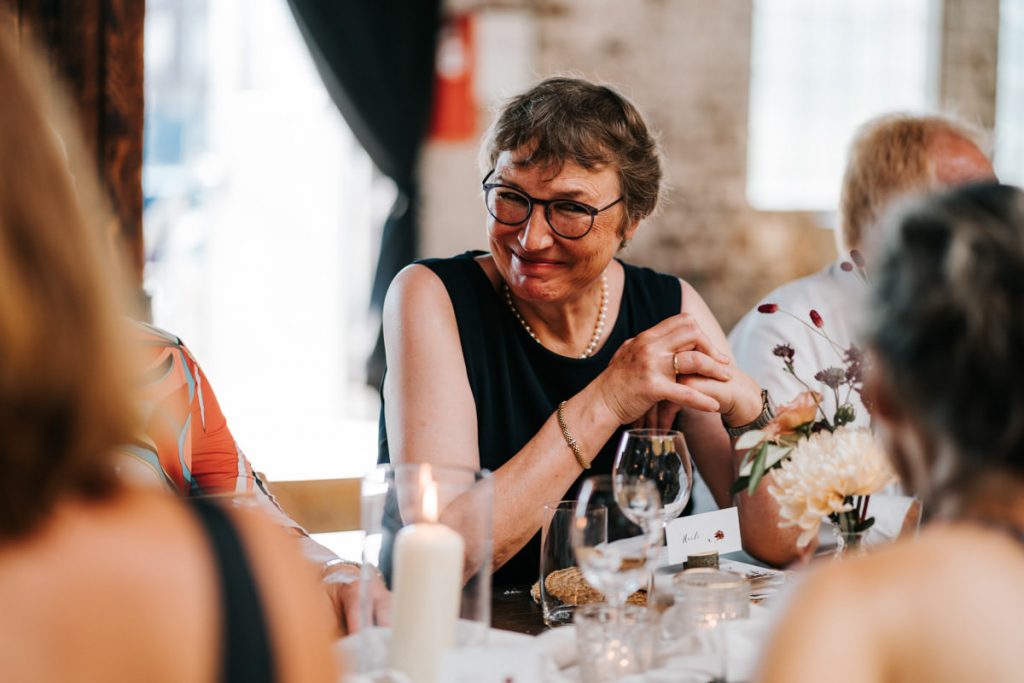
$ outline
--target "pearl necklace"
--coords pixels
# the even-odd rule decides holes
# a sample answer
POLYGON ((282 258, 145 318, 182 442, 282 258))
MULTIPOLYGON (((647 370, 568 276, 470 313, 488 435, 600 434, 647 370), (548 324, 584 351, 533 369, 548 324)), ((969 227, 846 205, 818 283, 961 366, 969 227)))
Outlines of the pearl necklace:
MULTIPOLYGON (((603 335, 605 324, 608 302, 608 280, 606 271, 602 276, 601 302, 598 316, 593 334, 587 348, 577 357, 581 359, 589 358, 595 351, 603 335)), ((511 293, 507 283, 503 283, 503 289, 506 303, 511 311, 530 337, 540 345, 543 346, 529 324, 519 312, 512 300, 511 293)))

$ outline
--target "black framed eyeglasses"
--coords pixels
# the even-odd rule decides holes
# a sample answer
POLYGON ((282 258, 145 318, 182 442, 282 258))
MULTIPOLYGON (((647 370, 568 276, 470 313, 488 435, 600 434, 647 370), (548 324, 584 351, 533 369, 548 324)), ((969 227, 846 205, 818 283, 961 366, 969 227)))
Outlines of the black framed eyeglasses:
POLYGON ((524 223, 532 213, 534 204, 543 205, 545 217, 553 232, 562 238, 574 240, 582 238, 591 230, 596 216, 624 200, 624 195, 602 208, 596 208, 587 204, 568 199, 553 199, 545 200, 532 197, 521 190, 499 183, 488 183, 487 180, 495 173, 493 168, 483 180, 482 186, 485 194, 485 204, 488 211, 495 220, 505 225, 515 226, 524 223))

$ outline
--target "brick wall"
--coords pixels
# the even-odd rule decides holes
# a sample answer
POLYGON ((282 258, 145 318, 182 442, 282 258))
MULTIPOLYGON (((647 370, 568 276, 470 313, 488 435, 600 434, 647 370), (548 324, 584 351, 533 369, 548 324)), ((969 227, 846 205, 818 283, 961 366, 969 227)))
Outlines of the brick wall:
MULTIPOLYGON (((684 277, 702 293, 726 330, 767 292, 783 282, 812 272, 835 258, 833 231, 819 227, 815 215, 792 212, 758 213, 747 204, 745 193, 747 118, 752 0, 548 0, 524 5, 533 22, 533 35, 520 47, 529 55, 535 77, 567 72, 612 83, 634 100, 660 135, 669 189, 658 213, 646 221, 623 256, 631 261, 684 277)), ((475 142, 430 144, 422 166, 425 188, 423 254, 443 255, 485 246, 484 217, 478 187, 477 147, 475 142)), ((944 103, 989 126, 994 118, 995 38, 998 26, 998 0, 949 0, 944 23, 941 91, 944 103)), ((481 115, 481 131, 491 117, 487 111, 481 115)))

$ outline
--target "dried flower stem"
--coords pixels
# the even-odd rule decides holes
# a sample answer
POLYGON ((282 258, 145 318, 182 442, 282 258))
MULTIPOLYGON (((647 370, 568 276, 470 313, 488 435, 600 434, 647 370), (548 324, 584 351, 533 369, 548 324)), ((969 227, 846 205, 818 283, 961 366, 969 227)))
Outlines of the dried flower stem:
MULTIPOLYGON (((813 389, 801 378, 796 374, 791 362, 787 362, 785 365, 785 371, 792 375, 811 395, 816 397, 819 394, 813 389)), ((822 417, 822 419, 828 426, 830 432, 831 430, 831 423, 825 413, 821 402, 815 398, 815 403, 822 417)))
POLYGON ((778 308, 778 312, 782 313, 796 320, 814 333, 820 336, 826 340, 837 354, 840 360, 843 361, 843 350, 837 343, 833 341, 823 329, 809 324, 799 317, 782 308, 778 308))

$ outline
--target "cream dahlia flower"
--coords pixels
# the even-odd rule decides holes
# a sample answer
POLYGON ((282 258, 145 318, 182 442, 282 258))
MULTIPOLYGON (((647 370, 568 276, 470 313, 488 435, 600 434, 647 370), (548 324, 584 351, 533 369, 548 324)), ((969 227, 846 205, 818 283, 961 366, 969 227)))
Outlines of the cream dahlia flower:
POLYGON ((821 431, 797 443, 786 462, 772 472, 774 482, 767 488, 780 507, 780 528, 798 526, 802 531, 796 544, 802 549, 816 536, 823 517, 853 510, 854 504, 849 497, 870 495, 882 489, 896 478, 888 460, 869 430, 840 427, 833 433, 821 431))

